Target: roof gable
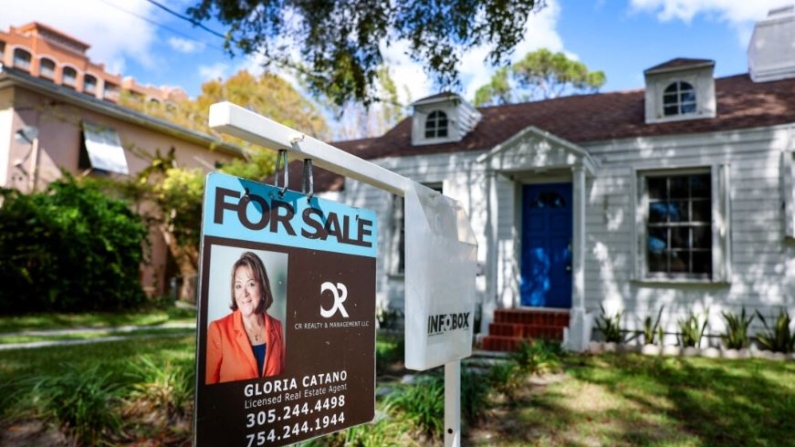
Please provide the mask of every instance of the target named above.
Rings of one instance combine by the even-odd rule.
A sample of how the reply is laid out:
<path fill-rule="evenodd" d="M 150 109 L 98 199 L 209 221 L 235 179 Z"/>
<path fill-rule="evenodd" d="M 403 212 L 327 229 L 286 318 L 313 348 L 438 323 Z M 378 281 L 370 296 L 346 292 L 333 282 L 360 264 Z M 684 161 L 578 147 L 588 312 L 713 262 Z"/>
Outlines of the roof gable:
<path fill-rule="evenodd" d="M 533 126 L 529 126 L 503 143 L 477 158 L 478 163 L 489 163 L 493 169 L 504 171 L 523 170 L 530 168 L 550 168 L 574 166 L 584 166 L 589 172 L 594 173 L 599 166 L 586 150 L 572 143 Z"/>

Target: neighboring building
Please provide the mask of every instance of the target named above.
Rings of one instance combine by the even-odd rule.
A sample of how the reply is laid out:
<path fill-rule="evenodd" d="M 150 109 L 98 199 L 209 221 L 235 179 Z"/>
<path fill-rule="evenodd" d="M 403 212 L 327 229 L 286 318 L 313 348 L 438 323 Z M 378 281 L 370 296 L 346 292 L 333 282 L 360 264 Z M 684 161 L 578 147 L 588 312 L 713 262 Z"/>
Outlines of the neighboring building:
<path fill-rule="evenodd" d="M 717 335 L 723 330 L 722 312 L 739 312 L 742 306 L 768 315 L 784 308 L 795 315 L 795 15 L 792 7 L 776 10 L 757 25 L 748 50 L 750 73 L 714 79 L 714 61 L 703 59 L 676 59 L 645 70 L 646 89 L 576 96 L 541 101 L 476 109 L 455 94 L 440 94 L 415 102 L 413 114 L 380 137 L 335 143 L 340 148 L 457 198 L 465 206 L 478 239 L 482 274 L 477 280 L 484 348 L 502 350 L 515 346 L 520 335 L 556 336 L 556 327 L 568 325 L 568 344 L 574 349 L 583 349 L 590 338 L 593 319 L 603 306 L 610 315 L 622 309 L 624 329 L 636 329 L 663 306 L 662 323 L 672 344 L 680 320 L 709 311 L 708 334 Z M 399 310 L 403 307 L 402 200 L 384 192 L 352 180 L 329 176 L 325 180 L 340 201 L 375 210 L 380 217 L 377 296 Z M 718 345 L 717 336 L 707 343 Z"/>
<path fill-rule="evenodd" d="M 187 98 L 187 94 L 181 89 L 173 87 L 162 87 L 144 86 L 137 84 L 132 77 L 124 78 L 117 74 L 106 73 L 104 64 L 92 62 L 85 53 L 91 46 L 47 25 L 36 22 L 32 22 L 19 27 L 11 27 L 8 32 L 0 32 L 0 64 L 55 83 L 96 98 L 117 103 L 123 90 L 132 96 L 156 103 L 165 104 Z"/>
<path fill-rule="evenodd" d="M 149 165 L 144 153 L 154 154 L 158 150 L 165 154 L 173 147 L 180 167 L 213 169 L 216 165 L 243 156 L 241 147 L 222 142 L 217 138 L 133 111 L 116 103 L 121 89 L 129 89 L 132 94 L 143 95 L 151 100 L 166 102 L 179 99 L 185 93 L 180 90 L 141 87 L 132 80 L 123 80 L 117 75 L 106 74 L 102 65 L 91 62 L 85 55 L 88 45 L 42 24 L 32 23 L 0 34 L 0 108 L 0 186 L 27 192 L 44 188 L 46 184 L 61 176 L 62 169 L 77 175 L 133 176 Z M 146 292 L 153 295 L 166 293 L 170 277 L 178 274 L 170 265 L 166 245 L 160 233 L 152 229 L 151 263 L 143 268 L 142 277 Z"/>

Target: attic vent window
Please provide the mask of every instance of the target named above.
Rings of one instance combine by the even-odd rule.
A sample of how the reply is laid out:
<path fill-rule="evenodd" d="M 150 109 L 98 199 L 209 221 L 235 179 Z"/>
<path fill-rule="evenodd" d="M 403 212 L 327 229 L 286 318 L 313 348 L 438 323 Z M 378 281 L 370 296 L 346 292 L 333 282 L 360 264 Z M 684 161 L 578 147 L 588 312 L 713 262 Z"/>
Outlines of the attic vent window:
<path fill-rule="evenodd" d="M 448 135 L 448 119 L 446 113 L 437 110 L 430 113 L 426 119 L 425 128 L 425 138 L 431 139 L 432 138 L 446 138 Z"/>
<path fill-rule="evenodd" d="M 696 95 L 695 90 L 692 85 L 686 82 L 674 82 L 667 87 L 664 91 L 663 100 L 663 108 L 665 116 L 672 116 L 696 113 Z"/>

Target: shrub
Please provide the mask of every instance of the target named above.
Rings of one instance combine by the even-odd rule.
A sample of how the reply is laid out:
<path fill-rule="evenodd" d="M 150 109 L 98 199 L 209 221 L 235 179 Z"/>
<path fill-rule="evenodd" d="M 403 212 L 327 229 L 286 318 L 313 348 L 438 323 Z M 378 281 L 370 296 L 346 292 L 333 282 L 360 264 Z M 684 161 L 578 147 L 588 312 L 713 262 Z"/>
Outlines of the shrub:
<path fill-rule="evenodd" d="M 748 348 L 750 341 L 748 334 L 748 329 L 754 318 L 754 314 L 747 318 L 745 307 L 743 306 L 740 314 L 728 313 L 722 312 L 722 316 L 726 324 L 726 332 L 720 337 L 728 349 L 739 349 Z"/>
<path fill-rule="evenodd" d="M 622 312 L 620 311 L 611 316 L 607 315 L 604 307 L 600 305 L 601 314 L 597 318 L 595 322 L 597 328 L 603 335 L 605 342 L 619 343 L 623 341 L 623 337 L 621 327 Z"/>
<path fill-rule="evenodd" d="M 561 345 L 559 343 L 545 340 L 539 340 L 530 342 L 524 341 L 519 345 L 518 349 L 511 354 L 511 359 L 518 365 L 519 371 L 525 374 L 541 374 L 559 371 L 563 352 Z"/>
<path fill-rule="evenodd" d="M 680 345 L 684 347 L 699 347 L 707 324 L 707 318 L 701 323 L 698 316 L 692 313 L 691 313 L 687 319 L 677 321 L 680 331 Z"/>
<path fill-rule="evenodd" d="M 661 344 L 663 340 L 663 332 L 660 326 L 660 322 L 661 316 L 664 306 L 661 306 L 658 312 L 656 320 L 652 323 L 652 318 L 650 315 L 645 318 L 643 324 L 643 328 L 644 344 L 655 344 L 655 337 Z"/>
<path fill-rule="evenodd" d="M 193 364 L 176 364 L 168 362 L 163 366 L 158 365 L 149 357 L 143 356 L 129 362 L 128 369 L 134 381 L 133 390 L 131 397 L 135 404 L 136 410 L 150 414 L 162 412 L 165 422 L 169 421 L 176 417 L 184 416 L 193 400 L 194 393 L 195 370 Z"/>
<path fill-rule="evenodd" d="M 426 436 L 430 438 L 438 438 L 442 434 L 444 422 L 444 377 L 436 374 L 419 378 L 417 384 L 405 387 L 395 391 L 386 398 L 385 402 L 387 409 L 399 411 L 401 415 L 416 426 Z"/>
<path fill-rule="evenodd" d="M 0 209 L 0 284 L 0 309 L 5 313 L 47 312 L 52 311 L 94 311 L 125 309 L 144 303 L 145 297 L 139 279 L 140 266 L 143 260 L 143 245 L 146 240 L 147 230 L 141 219 L 125 203 L 108 197 L 96 186 L 78 183 L 73 177 L 68 175 L 50 184 L 45 192 L 25 195 L 16 190 L 0 189 L 0 199 L 4 205 Z"/>
<path fill-rule="evenodd" d="M 491 390 L 489 381 L 483 380 L 482 375 L 462 367 L 461 372 L 461 415 L 464 422 L 471 426 L 480 421 L 485 413 L 488 396 Z"/>
<path fill-rule="evenodd" d="M 765 349 L 775 352 L 789 353 L 795 351 L 795 335 L 791 332 L 789 327 L 791 322 L 791 318 L 786 310 L 781 309 L 773 327 L 770 327 L 762 314 L 757 309 L 756 313 L 764 325 L 766 332 L 761 334 L 757 334 L 757 339 L 760 346 Z"/>
<path fill-rule="evenodd" d="M 111 379 L 113 373 L 101 372 L 99 366 L 87 369 L 67 368 L 61 374 L 41 379 L 35 384 L 32 395 L 47 415 L 54 419 L 64 432 L 74 437 L 79 445 L 98 445 L 101 439 L 115 435 L 121 424 L 121 420 L 115 409 L 115 405 L 118 400 L 119 384 Z"/>
<path fill-rule="evenodd" d="M 525 377 L 520 371 L 518 364 L 513 361 L 500 363 L 493 366 L 490 370 L 487 378 L 490 385 L 493 389 L 502 394 L 510 401 L 514 400 L 517 391 L 521 386 Z"/>

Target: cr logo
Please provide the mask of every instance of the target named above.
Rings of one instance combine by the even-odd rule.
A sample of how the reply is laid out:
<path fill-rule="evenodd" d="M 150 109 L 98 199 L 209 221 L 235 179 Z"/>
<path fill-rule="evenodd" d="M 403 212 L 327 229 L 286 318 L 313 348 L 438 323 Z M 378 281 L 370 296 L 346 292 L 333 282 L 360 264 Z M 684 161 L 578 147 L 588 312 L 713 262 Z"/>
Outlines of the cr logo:
<path fill-rule="evenodd" d="M 321 286 L 321 295 L 327 290 L 331 292 L 334 298 L 334 302 L 331 309 L 325 309 L 321 303 L 320 313 L 323 318 L 331 318 L 338 310 L 342 315 L 343 317 L 348 318 L 349 316 L 343 304 L 347 297 L 347 287 L 342 283 L 337 283 L 336 286 L 331 282 L 324 282 Z"/>

